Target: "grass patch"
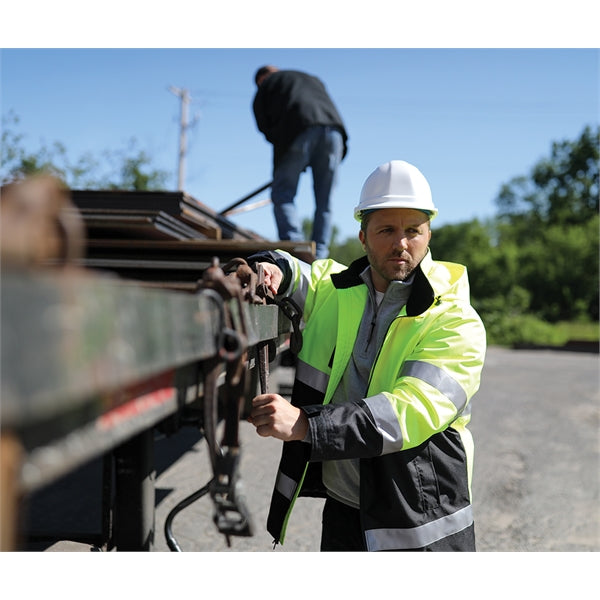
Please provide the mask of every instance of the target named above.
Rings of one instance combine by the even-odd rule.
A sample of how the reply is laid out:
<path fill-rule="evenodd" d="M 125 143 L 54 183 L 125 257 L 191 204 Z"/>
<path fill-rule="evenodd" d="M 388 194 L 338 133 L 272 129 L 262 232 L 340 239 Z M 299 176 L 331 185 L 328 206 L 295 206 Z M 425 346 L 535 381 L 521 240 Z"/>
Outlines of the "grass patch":
<path fill-rule="evenodd" d="M 556 324 L 556 326 L 568 340 L 587 341 L 596 342 L 600 340 L 600 324 L 597 322 L 561 322 Z"/>

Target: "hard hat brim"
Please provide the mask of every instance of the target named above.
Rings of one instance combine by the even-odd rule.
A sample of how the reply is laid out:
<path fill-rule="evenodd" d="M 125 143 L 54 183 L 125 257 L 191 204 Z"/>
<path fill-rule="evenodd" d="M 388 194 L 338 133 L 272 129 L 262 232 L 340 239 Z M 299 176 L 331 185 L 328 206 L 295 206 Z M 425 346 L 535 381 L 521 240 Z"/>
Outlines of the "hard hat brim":
<path fill-rule="evenodd" d="M 372 204 L 367 207 L 369 208 L 363 208 L 359 205 L 354 210 L 354 218 L 361 223 L 363 216 L 374 211 L 389 208 L 408 208 L 421 211 L 429 216 L 430 221 L 437 217 L 438 211 L 436 208 L 428 209 L 412 206 L 404 202 L 395 203 L 388 201 L 377 204 Z"/>

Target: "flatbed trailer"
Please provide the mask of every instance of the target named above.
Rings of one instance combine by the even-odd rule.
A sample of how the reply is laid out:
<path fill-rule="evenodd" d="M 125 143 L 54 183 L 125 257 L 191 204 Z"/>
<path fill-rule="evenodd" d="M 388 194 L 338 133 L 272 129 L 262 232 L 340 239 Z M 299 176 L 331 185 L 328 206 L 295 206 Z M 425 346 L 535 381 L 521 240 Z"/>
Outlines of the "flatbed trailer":
<path fill-rule="evenodd" d="M 152 451 L 154 427 L 161 426 L 174 434 L 197 409 L 203 397 L 202 363 L 215 357 L 220 323 L 219 307 L 202 295 L 148 288 L 133 283 L 76 271 L 60 273 L 3 274 L 1 290 L 1 370 L 2 550 L 20 549 L 19 510 L 23 498 L 96 457 L 105 456 L 115 470 L 114 500 L 108 508 L 101 543 L 96 545 L 123 550 L 151 550 L 154 531 L 154 501 Z M 248 356 L 260 342 L 275 342 L 279 353 L 285 348 L 291 324 L 276 305 L 242 304 L 246 323 Z M 251 378 L 257 365 L 251 357 L 246 367 Z"/>
<path fill-rule="evenodd" d="M 268 369 L 289 347 L 296 325 L 277 304 L 245 300 L 208 290 L 201 282 L 208 270 L 261 249 L 282 248 L 305 257 L 314 251 L 314 243 L 270 242 L 242 229 L 183 193 L 65 192 L 55 181 L 42 179 L 3 189 L 0 363 L 0 551 L 26 550 L 27 528 L 26 499 L 94 460 L 102 460 L 102 530 L 89 541 L 99 550 L 152 551 L 155 531 L 154 434 L 176 435 L 185 427 L 194 425 L 216 450 L 216 427 L 231 426 L 231 408 L 225 410 L 233 353 L 242 366 L 247 404 Z M 198 232 L 192 240 L 181 235 L 192 226 Z M 227 507 L 227 493 L 210 493 Z M 206 409 L 210 399 L 216 426 Z M 89 227 L 83 239 L 82 214 Z"/>

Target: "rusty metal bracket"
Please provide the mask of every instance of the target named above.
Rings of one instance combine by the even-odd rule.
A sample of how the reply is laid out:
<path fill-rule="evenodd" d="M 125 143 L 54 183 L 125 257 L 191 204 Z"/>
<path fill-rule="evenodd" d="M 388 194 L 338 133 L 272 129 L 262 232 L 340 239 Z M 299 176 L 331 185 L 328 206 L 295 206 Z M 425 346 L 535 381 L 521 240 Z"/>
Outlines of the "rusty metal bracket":
<path fill-rule="evenodd" d="M 199 285 L 199 293 L 210 293 L 213 299 L 220 295 L 222 322 L 218 328 L 219 342 L 219 351 L 214 360 L 208 362 L 205 374 L 204 397 L 204 430 L 209 447 L 213 474 L 209 489 L 214 506 L 213 520 L 219 531 L 225 535 L 229 547 L 230 535 L 249 536 L 253 534 L 251 520 L 245 501 L 239 471 L 240 448 L 239 437 L 239 421 L 245 399 L 247 386 L 246 371 L 248 350 L 247 345 L 247 332 L 242 304 L 251 289 L 245 291 L 238 278 L 226 276 L 218 263 L 218 259 L 213 259 L 213 265 L 206 270 Z M 224 430 L 222 440 L 217 443 L 216 434 L 219 416 L 219 392 L 216 383 L 224 362 L 226 367 L 225 382 L 223 389 L 224 403 Z M 239 323 L 234 323 L 234 317 L 226 302 L 237 303 Z"/>

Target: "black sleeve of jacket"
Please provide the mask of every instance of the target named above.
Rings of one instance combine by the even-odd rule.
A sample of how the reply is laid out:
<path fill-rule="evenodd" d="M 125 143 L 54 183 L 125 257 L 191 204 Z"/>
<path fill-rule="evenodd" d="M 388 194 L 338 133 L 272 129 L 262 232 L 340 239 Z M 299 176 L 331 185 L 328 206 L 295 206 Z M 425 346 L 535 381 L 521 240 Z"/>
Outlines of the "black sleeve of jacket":
<path fill-rule="evenodd" d="M 266 111 L 265 102 L 263 95 L 257 93 L 253 102 L 253 111 L 257 127 L 261 133 L 263 133 L 266 139 L 271 143 L 273 143 L 273 128 L 271 124 L 271 120 L 269 119 Z"/>
<path fill-rule="evenodd" d="M 311 449 L 310 460 L 315 461 L 356 458 L 366 458 L 382 455 L 383 441 L 370 411 L 366 404 L 361 401 L 340 404 L 312 405 L 302 407 L 308 418 Z"/>
<path fill-rule="evenodd" d="M 283 274 L 283 280 L 279 287 L 280 290 L 286 290 L 289 286 L 292 275 L 292 271 L 288 262 L 284 257 L 273 251 L 262 251 L 249 256 L 246 260 L 249 266 L 256 271 L 256 263 L 263 262 L 274 264 L 280 268 Z"/>

